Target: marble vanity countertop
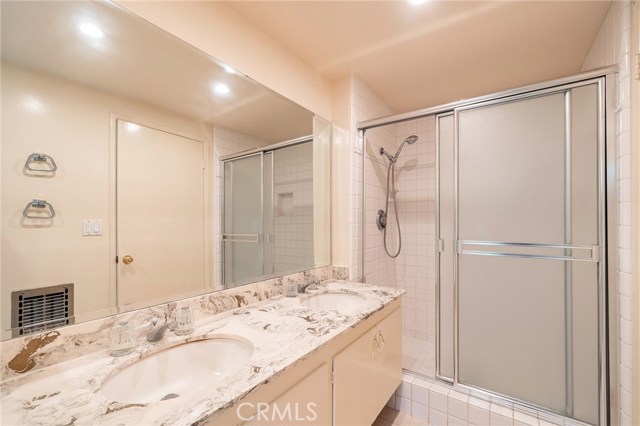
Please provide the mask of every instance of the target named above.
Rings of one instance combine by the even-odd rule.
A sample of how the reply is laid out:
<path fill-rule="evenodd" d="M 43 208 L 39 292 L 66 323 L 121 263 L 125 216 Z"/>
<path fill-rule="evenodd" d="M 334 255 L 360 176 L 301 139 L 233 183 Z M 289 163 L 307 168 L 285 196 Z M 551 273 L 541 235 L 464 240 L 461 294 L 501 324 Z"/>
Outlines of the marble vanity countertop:
<path fill-rule="evenodd" d="M 403 294 L 404 290 L 340 281 L 321 284 L 319 291 L 294 298 L 278 297 L 211 317 L 198 323 L 195 332 L 188 336 L 178 336 L 170 333 L 159 343 L 141 343 L 132 354 L 113 358 L 105 350 L 90 354 L 6 380 L 0 384 L 0 420 L 3 425 L 173 425 L 196 424 L 223 410 L 231 407 L 257 387 L 268 382 L 319 349 L 326 343 L 370 316 Z M 246 365 L 215 388 L 204 387 L 170 400 L 145 404 L 130 404 L 111 401 L 101 394 L 102 384 L 117 372 L 140 359 L 173 346 L 191 341 L 227 335 L 248 339 L 254 346 L 254 352 Z M 301 301 L 314 295 L 328 292 L 351 293 L 365 298 L 364 304 L 352 310 L 343 312 L 314 310 L 303 305 Z"/>

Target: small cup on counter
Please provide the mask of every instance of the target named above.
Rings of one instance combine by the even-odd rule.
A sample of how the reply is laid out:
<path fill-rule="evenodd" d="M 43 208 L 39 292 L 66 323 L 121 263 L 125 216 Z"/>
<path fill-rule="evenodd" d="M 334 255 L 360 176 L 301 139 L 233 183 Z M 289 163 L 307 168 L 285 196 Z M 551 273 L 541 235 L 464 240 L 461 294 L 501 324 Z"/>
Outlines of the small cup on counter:
<path fill-rule="evenodd" d="M 135 348 L 136 344 L 134 328 L 132 324 L 128 321 L 121 321 L 115 324 L 111 332 L 111 339 L 110 354 L 113 356 L 122 356 L 131 353 Z"/>
<path fill-rule="evenodd" d="M 194 332 L 194 315 L 192 310 L 190 306 L 182 306 L 177 310 L 176 315 L 176 323 L 174 331 L 175 335 L 186 335 L 190 334 Z"/>

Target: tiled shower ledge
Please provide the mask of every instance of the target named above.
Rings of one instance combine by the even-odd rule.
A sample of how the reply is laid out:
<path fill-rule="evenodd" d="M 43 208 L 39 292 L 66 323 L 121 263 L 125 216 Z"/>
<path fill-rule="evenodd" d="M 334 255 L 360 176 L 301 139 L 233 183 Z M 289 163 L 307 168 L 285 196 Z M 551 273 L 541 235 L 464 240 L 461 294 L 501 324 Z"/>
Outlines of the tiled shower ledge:
<path fill-rule="evenodd" d="M 440 426 L 576 426 L 581 424 L 550 413 L 535 410 L 501 400 L 491 400 L 483 399 L 454 390 L 452 386 L 440 381 L 415 375 L 405 371 L 402 383 L 395 393 L 390 399 L 387 406 L 413 418 L 423 425 Z"/>

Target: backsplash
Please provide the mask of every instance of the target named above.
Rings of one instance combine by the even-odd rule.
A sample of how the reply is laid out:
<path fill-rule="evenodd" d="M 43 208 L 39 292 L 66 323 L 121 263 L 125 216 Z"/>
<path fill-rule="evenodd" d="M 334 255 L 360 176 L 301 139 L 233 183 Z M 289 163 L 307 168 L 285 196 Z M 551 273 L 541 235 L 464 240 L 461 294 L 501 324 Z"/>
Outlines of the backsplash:
<path fill-rule="evenodd" d="M 142 339 L 149 330 L 152 320 L 170 321 L 174 320 L 176 307 L 189 305 L 193 310 L 196 323 L 204 321 L 209 317 L 282 295 L 284 284 L 292 282 L 299 284 L 307 283 L 316 278 L 323 281 L 334 278 L 334 268 L 327 266 L 287 275 L 235 288 L 220 291 L 121 314 L 110 317 L 65 327 L 55 330 L 0 342 L 0 360 L 2 366 L 0 380 L 5 380 L 28 371 L 34 371 L 92 353 L 108 349 L 110 345 L 110 335 L 113 325 L 120 321 L 129 321 L 134 324 L 138 339 Z M 339 272 L 337 279 L 344 274 Z"/>

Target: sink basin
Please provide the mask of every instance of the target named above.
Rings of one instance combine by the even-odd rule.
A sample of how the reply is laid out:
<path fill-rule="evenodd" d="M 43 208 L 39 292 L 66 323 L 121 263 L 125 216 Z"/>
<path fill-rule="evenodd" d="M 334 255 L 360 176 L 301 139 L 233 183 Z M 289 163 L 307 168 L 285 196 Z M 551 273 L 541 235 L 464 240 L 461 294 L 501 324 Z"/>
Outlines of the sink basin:
<path fill-rule="evenodd" d="M 172 347 L 140 360 L 122 370 L 106 381 L 101 390 L 102 394 L 111 400 L 127 403 L 149 403 L 172 399 L 196 390 L 203 385 L 214 387 L 227 377 L 240 369 L 250 357 L 253 352 L 253 346 L 248 340 L 237 337 L 220 337 L 186 343 Z"/>
<path fill-rule="evenodd" d="M 301 301 L 301 304 L 315 310 L 328 310 L 347 311 L 356 309 L 365 303 L 366 299 L 360 296 L 346 293 L 325 293 L 321 294 L 315 295 Z"/>

